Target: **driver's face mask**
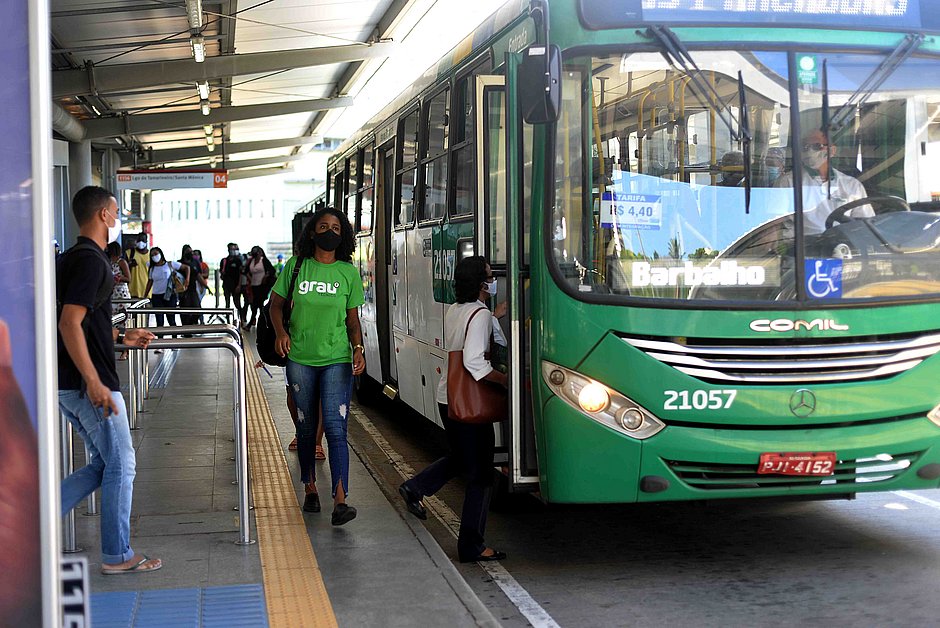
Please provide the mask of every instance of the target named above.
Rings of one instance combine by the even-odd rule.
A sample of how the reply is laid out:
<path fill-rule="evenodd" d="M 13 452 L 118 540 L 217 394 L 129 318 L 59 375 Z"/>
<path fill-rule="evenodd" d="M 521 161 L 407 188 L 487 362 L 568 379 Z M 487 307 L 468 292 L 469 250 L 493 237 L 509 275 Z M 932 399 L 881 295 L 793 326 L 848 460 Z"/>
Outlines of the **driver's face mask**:
<path fill-rule="evenodd" d="M 802 161 L 807 167 L 813 170 L 819 170 L 826 162 L 828 158 L 828 148 L 823 148 L 819 150 L 813 150 L 811 149 L 802 151 Z"/>

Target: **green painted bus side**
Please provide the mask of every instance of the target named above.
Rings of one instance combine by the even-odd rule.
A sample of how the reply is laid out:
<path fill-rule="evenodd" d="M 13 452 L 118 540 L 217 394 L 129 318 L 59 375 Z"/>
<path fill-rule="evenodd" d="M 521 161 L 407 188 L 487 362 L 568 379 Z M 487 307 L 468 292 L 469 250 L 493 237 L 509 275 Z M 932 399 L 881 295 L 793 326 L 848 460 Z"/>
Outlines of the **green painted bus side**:
<path fill-rule="evenodd" d="M 937 488 L 940 483 L 940 427 L 926 417 L 940 402 L 940 390 L 933 387 L 940 377 L 940 357 L 932 356 L 905 372 L 878 380 L 807 385 L 710 383 L 680 372 L 627 341 L 633 339 L 716 340 L 754 345 L 772 339 L 774 343 L 851 342 L 940 331 L 940 305 L 932 302 L 870 306 L 862 304 L 816 307 L 809 303 L 793 308 L 746 307 L 732 303 L 722 309 L 657 303 L 612 304 L 576 297 L 551 274 L 551 214 L 555 196 L 552 168 L 555 162 L 554 129 L 546 124 L 532 128 L 532 153 L 524 155 L 520 135 L 509 135 L 508 151 L 531 162 L 527 261 L 513 255 L 508 277 L 520 295 L 523 280 L 529 300 L 521 325 L 529 340 L 527 359 L 514 367 L 524 371 L 526 389 L 530 389 L 538 465 L 538 490 L 545 501 L 566 503 L 621 502 L 763 497 L 789 495 L 836 495 L 870 491 Z M 626 397 L 662 421 L 666 428 L 644 441 L 602 423 L 559 398 L 543 376 L 544 363 L 555 364 L 592 379 Z M 688 47 L 746 44 L 781 47 L 826 45 L 851 50 L 893 49 L 904 38 L 901 33 L 775 28 L 674 28 Z M 576 6 L 572 1 L 551 3 L 549 41 L 567 52 L 590 46 L 657 48 L 634 29 L 592 31 L 581 27 Z M 833 476 L 757 476 L 759 455 L 772 452 L 836 452 L 838 462 Z M 447 281 L 457 257 L 457 241 L 473 237 L 473 224 L 445 221 L 433 233 L 435 302 L 452 302 Z M 351 146 L 361 146 L 371 133 L 395 121 L 408 96 L 350 141 L 330 163 L 330 176 L 334 175 Z M 753 330 L 754 320 L 806 321 L 802 329 L 769 333 Z M 816 400 L 810 416 L 796 417 L 791 406 L 800 390 L 809 390 Z M 422 83 L 422 93 L 429 93 L 463 67 L 449 61 L 435 83 Z M 491 39 L 505 42 L 522 25 L 521 15 Z M 522 171 L 517 164 L 509 207 L 521 196 Z M 921 52 L 940 53 L 940 41 L 928 36 Z M 378 235 L 360 235 L 360 244 Z M 709 399 L 706 405 L 688 400 Z"/>

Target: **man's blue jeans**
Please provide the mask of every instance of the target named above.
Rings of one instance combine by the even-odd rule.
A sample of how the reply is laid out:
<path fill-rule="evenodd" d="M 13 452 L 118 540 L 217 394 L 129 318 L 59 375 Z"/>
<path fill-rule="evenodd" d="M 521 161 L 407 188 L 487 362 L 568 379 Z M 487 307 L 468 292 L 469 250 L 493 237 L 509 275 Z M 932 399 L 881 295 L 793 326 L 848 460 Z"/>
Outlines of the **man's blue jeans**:
<path fill-rule="evenodd" d="M 352 382 L 353 384 L 351 363 L 340 363 L 319 367 L 309 366 L 288 360 L 286 377 L 298 411 L 297 433 L 299 462 L 302 482 L 311 483 L 315 481 L 315 457 L 316 435 L 321 404 L 324 423 L 324 433 L 327 439 L 332 483 L 332 494 L 335 498 L 337 487 L 341 481 L 345 494 L 349 493 L 349 458 L 347 440 L 347 428 Z"/>
<path fill-rule="evenodd" d="M 101 517 L 100 526 L 103 564 L 115 564 L 124 562 L 135 556 L 130 544 L 130 518 L 136 462 L 124 400 L 120 392 L 110 393 L 119 412 L 104 418 L 102 409 L 95 407 L 83 392 L 75 390 L 60 390 L 58 394 L 60 410 L 81 437 L 91 454 L 88 464 L 63 480 L 61 486 L 62 514 L 66 514 L 97 488 L 101 486 Z"/>

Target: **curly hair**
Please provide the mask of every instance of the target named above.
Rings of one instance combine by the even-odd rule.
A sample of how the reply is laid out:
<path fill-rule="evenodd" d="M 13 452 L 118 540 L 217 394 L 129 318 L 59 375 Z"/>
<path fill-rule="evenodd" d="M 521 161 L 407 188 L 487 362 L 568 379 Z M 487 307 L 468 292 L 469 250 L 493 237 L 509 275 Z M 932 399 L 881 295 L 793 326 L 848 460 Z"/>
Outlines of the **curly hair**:
<path fill-rule="evenodd" d="M 334 216 L 339 220 L 341 228 L 341 242 L 335 253 L 336 259 L 342 261 L 351 262 L 353 252 L 355 248 L 355 240 L 353 229 L 344 213 L 332 207 L 328 206 L 315 212 L 300 234 L 295 246 L 298 255 L 307 258 L 313 257 L 316 249 L 314 241 L 315 228 L 322 218 L 329 214 Z"/>
<path fill-rule="evenodd" d="M 457 303 L 471 303 L 479 299 L 481 284 L 485 282 L 487 278 L 486 268 L 487 262 L 483 256 L 472 256 L 460 260 L 455 267 L 453 284 Z"/>

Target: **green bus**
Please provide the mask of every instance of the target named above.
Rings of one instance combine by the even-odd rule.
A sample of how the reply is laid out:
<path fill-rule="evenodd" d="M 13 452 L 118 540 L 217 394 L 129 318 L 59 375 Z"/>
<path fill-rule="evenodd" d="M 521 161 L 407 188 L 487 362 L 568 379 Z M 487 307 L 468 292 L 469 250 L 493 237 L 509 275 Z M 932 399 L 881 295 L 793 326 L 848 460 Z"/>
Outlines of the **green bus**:
<path fill-rule="evenodd" d="M 937 488 L 940 475 L 940 357 L 940 118 L 940 15 L 922 0 L 512 0 L 341 146 L 328 165 L 328 201 L 346 212 L 358 233 L 357 257 L 367 300 L 361 311 L 369 379 L 436 423 L 435 390 L 446 355 L 443 326 L 456 260 L 480 253 L 490 260 L 509 313 L 500 323 L 509 345 L 504 361 L 510 375 L 509 419 L 498 426 L 498 466 L 514 491 L 537 490 L 547 502 L 624 502 L 778 496 L 849 496 L 861 491 Z"/>

